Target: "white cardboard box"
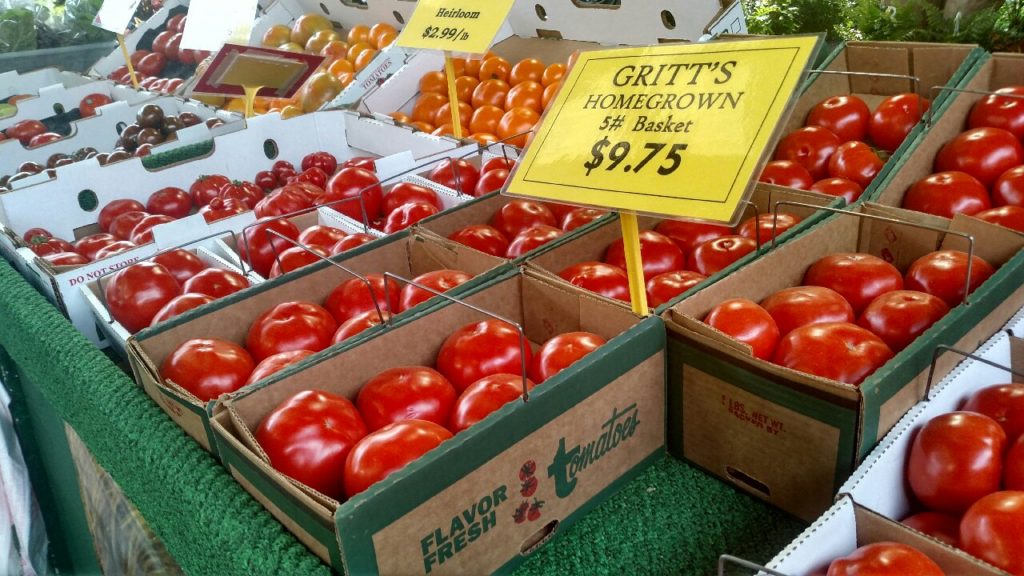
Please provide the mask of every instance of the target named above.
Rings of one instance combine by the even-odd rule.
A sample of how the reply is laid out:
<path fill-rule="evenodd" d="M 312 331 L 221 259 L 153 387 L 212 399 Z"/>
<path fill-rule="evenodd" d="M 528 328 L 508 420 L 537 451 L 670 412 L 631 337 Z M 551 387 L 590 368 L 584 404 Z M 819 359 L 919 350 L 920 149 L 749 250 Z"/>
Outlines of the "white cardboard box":
<path fill-rule="evenodd" d="M 5 99 L 13 95 L 26 94 L 37 94 L 42 88 L 54 85 L 61 85 L 67 87 L 72 87 L 93 81 L 93 79 L 76 73 L 62 71 L 55 68 L 42 68 L 30 72 L 22 73 L 13 70 L 0 73 L 0 99 Z"/>

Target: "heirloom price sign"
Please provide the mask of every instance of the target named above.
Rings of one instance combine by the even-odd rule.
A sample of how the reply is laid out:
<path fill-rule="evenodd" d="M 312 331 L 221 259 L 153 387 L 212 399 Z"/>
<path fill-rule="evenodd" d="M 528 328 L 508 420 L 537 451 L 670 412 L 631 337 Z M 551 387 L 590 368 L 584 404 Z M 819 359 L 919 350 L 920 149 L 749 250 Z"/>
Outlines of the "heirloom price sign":
<path fill-rule="evenodd" d="M 787 112 L 793 94 L 817 48 L 817 36 L 796 36 L 770 39 L 608 50 L 582 53 L 565 80 L 508 187 L 507 194 L 629 211 L 728 222 L 738 217 L 739 208 L 751 189 L 766 150 L 776 136 L 776 128 Z"/>

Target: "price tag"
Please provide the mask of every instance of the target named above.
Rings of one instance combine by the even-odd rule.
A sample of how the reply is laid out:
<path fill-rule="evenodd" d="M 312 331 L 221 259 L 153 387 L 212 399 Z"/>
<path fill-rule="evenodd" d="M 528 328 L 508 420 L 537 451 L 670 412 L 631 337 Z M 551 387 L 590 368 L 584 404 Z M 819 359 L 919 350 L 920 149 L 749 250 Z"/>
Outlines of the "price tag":
<path fill-rule="evenodd" d="M 430 49 L 461 53 L 478 54 L 486 53 L 511 9 L 514 0 L 489 0 L 485 3 L 478 0 L 419 0 L 411 18 L 397 39 L 396 44 L 402 47 L 420 49 Z"/>
<path fill-rule="evenodd" d="M 794 36 L 779 38 L 583 52 L 565 79 L 507 188 L 506 194 L 636 212 L 726 222 L 739 218 L 739 206 L 750 193 L 766 152 L 777 137 L 776 128 L 790 110 L 790 100 L 816 51 L 818 36 Z"/>
<path fill-rule="evenodd" d="M 209 95 L 242 96 L 246 93 L 242 86 L 261 88 L 257 95 L 278 98 L 289 98 L 295 93 L 324 60 L 323 56 L 294 53 L 286 51 L 230 44 L 226 44 L 218 53 L 192 90 L 192 94 Z"/>
<path fill-rule="evenodd" d="M 116 34 L 124 34 L 132 20 L 132 19 L 141 0 L 105 0 L 93 19 L 93 25 Z"/>
<path fill-rule="evenodd" d="M 196 50 L 217 51 L 226 43 L 247 44 L 254 24 L 257 7 L 257 0 L 191 0 L 189 7 L 185 28 L 182 34 L 181 47 Z"/>

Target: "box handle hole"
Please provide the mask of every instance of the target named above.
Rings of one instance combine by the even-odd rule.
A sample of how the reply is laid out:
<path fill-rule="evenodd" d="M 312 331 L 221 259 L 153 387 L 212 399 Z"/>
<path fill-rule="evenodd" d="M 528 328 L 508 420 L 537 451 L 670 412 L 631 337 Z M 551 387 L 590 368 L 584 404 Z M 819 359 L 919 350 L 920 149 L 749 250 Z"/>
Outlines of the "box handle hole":
<path fill-rule="evenodd" d="M 275 141 L 271 139 L 266 139 L 263 145 L 264 154 L 267 158 L 272 160 L 278 157 L 279 151 L 278 147 Z"/>
<path fill-rule="evenodd" d="M 535 4 L 535 11 L 538 17 L 542 21 L 547 21 L 548 17 L 545 8 L 539 4 Z"/>
<path fill-rule="evenodd" d="M 404 18 L 402 15 L 398 10 L 394 10 L 393 15 L 395 19 L 399 24 L 403 24 L 404 26 L 405 22 Z"/>
<path fill-rule="evenodd" d="M 667 10 L 663 10 L 661 13 L 661 19 L 663 24 L 666 28 L 670 30 L 675 29 L 676 25 L 676 21 L 673 14 Z"/>
<path fill-rule="evenodd" d="M 770 488 L 765 484 L 743 472 L 727 465 L 726 471 L 730 479 L 747 487 L 754 491 L 766 499 L 771 497 Z"/>
<path fill-rule="evenodd" d="M 93 212 L 98 206 L 98 198 L 95 192 L 86 188 L 80 192 L 77 197 L 78 202 L 81 209 L 87 212 Z"/>
<path fill-rule="evenodd" d="M 540 548 L 553 537 L 559 524 L 559 520 L 555 519 L 547 523 L 539 530 L 527 538 L 520 547 L 520 553 L 524 556 L 528 556 Z"/>

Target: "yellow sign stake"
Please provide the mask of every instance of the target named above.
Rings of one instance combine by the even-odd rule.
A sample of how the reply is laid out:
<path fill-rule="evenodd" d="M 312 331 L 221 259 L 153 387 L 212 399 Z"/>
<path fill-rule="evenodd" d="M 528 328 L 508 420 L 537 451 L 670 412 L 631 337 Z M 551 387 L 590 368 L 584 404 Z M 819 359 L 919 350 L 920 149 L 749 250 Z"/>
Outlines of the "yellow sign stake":
<path fill-rule="evenodd" d="M 621 212 L 620 217 L 626 262 L 632 308 L 634 313 L 645 316 L 649 313 L 646 292 L 645 280 L 643 270 L 637 218 L 635 213 L 629 212 Z"/>
<path fill-rule="evenodd" d="M 455 81 L 456 77 L 453 61 L 450 52 L 445 52 L 445 73 L 447 84 L 452 121 L 452 130 L 455 138 L 460 139 L 464 136 L 461 124 L 461 119 L 459 103 Z"/>
<path fill-rule="evenodd" d="M 139 88 L 139 82 L 128 52 L 123 34 L 118 34 L 117 39 L 128 69 L 133 87 L 137 89 Z"/>

